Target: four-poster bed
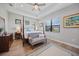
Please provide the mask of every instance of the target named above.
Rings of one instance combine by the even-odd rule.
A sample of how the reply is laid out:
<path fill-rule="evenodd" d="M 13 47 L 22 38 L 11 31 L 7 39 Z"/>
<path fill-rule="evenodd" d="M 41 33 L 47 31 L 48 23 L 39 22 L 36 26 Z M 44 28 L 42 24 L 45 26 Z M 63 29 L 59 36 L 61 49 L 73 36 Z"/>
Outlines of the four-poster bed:
<path fill-rule="evenodd" d="M 25 31 L 24 28 L 25 27 L 24 20 L 24 15 L 23 18 L 23 25 L 22 29 L 23 35 L 22 34 L 23 45 L 23 47 L 26 42 L 27 41 L 32 47 L 36 44 L 41 43 L 46 43 L 47 41 L 47 39 L 45 35 L 44 28 L 43 26 L 43 31 L 34 31 L 36 30 L 29 31 Z"/>

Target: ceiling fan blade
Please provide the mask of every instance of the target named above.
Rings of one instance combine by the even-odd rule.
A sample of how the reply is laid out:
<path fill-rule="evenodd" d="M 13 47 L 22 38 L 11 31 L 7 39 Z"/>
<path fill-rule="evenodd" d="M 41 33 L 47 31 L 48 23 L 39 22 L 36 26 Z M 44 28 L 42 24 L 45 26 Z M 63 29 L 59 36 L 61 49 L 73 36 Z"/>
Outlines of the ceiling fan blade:
<path fill-rule="evenodd" d="M 29 5 L 34 5 L 34 3 L 26 3 Z"/>
<path fill-rule="evenodd" d="M 12 3 L 8 3 L 10 4 L 8 5 L 12 7 L 14 5 Z"/>
<path fill-rule="evenodd" d="M 47 4 L 43 3 L 38 3 L 39 6 L 45 6 Z"/>
<path fill-rule="evenodd" d="M 47 5 L 44 3 L 28 3 L 28 4 L 33 6 L 34 5 L 43 6 Z"/>

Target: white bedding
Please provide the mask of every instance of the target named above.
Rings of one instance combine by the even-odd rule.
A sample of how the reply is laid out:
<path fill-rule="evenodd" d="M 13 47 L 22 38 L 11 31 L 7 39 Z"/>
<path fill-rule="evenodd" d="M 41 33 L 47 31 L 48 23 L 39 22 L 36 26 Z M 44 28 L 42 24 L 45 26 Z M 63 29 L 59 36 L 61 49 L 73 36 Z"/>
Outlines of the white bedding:
<path fill-rule="evenodd" d="M 44 33 L 41 31 L 25 31 L 24 33 L 24 37 L 27 38 L 28 34 L 31 33 Z"/>
<path fill-rule="evenodd" d="M 25 31 L 25 33 L 40 33 L 41 32 L 42 34 L 42 31 Z"/>

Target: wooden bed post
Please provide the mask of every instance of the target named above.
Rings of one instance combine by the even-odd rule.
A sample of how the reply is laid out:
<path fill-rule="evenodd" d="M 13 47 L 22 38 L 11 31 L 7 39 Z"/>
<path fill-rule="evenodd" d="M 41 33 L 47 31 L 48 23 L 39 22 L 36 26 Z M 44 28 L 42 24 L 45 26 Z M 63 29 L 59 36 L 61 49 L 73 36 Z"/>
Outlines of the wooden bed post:
<path fill-rule="evenodd" d="M 23 39 L 22 37 L 23 41 L 23 47 L 24 45 L 24 15 L 23 18 Z"/>

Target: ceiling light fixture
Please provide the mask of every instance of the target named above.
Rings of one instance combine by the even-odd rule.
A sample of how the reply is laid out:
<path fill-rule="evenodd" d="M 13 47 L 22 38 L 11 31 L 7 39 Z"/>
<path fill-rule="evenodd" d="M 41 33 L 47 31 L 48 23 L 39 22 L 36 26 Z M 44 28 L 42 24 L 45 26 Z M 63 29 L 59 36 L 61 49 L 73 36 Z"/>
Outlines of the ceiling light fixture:
<path fill-rule="evenodd" d="M 44 3 L 28 3 L 28 4 L 33 6 L 33 7 L 32 11 L 36 10 L 34 11 L 39 10 L 40 12 L 40 7 L 43 6 L 47 5 Z"/>
<path fill-rule="evenodd" d="M 31 10 L 40 10 L 39 6 L 36 2 L 33 6 L 33 9 Z"/>

